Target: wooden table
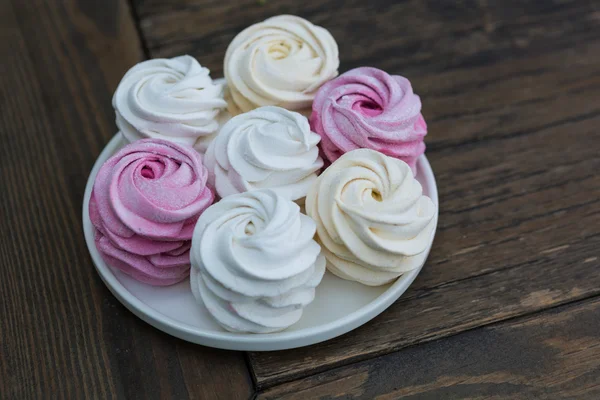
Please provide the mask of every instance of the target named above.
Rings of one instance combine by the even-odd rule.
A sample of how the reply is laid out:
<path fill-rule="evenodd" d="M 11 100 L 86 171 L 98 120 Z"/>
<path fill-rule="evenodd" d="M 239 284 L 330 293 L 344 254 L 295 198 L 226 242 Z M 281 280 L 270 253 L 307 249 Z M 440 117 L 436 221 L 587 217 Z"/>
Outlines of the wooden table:
<path fill-rule="evenodd" d="M 600 399 L 600 3 L 580 0 L 432 1 L 162 0 L 53 0 L 7 0 L 0 2 L 1 134 L 0 398 L 116 398 L 283 399 L 344 398 L 379 399 L 503 398 Z M 440 195 L 440 220 L 433 250 L 420 276 L 402 298 L 380 316 L 348 335 L 304 349 L 266 353 L 242 353 L 210 349 L 171 338 L 134 317 L 106 289 L 93 268 L 82 235 L 81 208 L 85 182 L 95 158 L 116 130 L 110 97 L 124 72 L 141 59 L 190 53 L 220 77 L 226 44 L 245 26 L 280 13 L 295 13 L 329 29 L 340 44 L 341 71 L 366 64 L 407 76 L 422 99 L 429 128 L 427 155 L 437 176 Z"/>

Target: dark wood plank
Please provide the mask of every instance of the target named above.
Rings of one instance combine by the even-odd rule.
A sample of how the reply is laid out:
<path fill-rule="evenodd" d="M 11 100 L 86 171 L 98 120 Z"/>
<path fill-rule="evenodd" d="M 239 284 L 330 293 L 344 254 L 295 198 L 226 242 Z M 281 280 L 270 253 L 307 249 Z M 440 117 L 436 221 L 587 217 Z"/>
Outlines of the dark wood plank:
<path fill-rule="evenodd" d="M 600 84 L 600 39 L 581 44 L 572 42 L 576 49 L 560 49 L 553 53 L 511 58 L 494 64 L 450 71 L 432 77 L 430 104 L 435 115 L 430 124 L 429 157 L 437 176 L 441 202 L 439 230 L 430 258 L 422 273 L 403 299 L 380 317 L 363 328 L 344 337 L 304 350 L 250 355 L 258 384 L 264 387 L 339 365 L 382 354 L 407 345 L 451 334 L 480 325 L 597 294 L 600 282 L 593 277 L 600 263 L 597 252 L 600 229 L 600 180 L 598 176 L 600 136 L 597 132 L 600 110 L 596 98 Z"/>
<path fill-rule="evenodd" d="M 332 31 L 340 43 L 341 70 L 362 65 L 371 65 L 408 76 L 424 102 L 424 112 L 431 130 L 427 140 L 429 151 L 476 141 L 530 132 L 598 111 L 595 102 L 588 101 L 588 93 L 581 89 L 598 89 L 597 58 L 592 57 L 599 52 L 600 28 L 599 12 L 591 1 L 534 2 L 473 2 L 447 3 L 413 1 L 395 2 L 380 0 L 369 2 L 345 2 L 343 7 L 332 0 L 308 3 L 289 1 L 267 2 L 263 4 L 250 0 L 243 2 L 243 6 L 209 0 L 181 0 L 174 2 L 159 0 L 139 1 L 142 23 L 153 56 L 172 56 L 186 52 L 193 54 L 217 76 L 221 74 L 223 54 L 231 38 L 248 24 L 282 12 L 296 13 L 323 25 Z M 343 19 L 330 11 L 339 7 L 344 15 Z M 160 33 L 168 28 L 176 31 L 164 35 Z M 215 36 L 221 39 L 218 45 L 212 45 Z M 566 94 L 571 101 L 563 101 Z"/>
<path fill-rule="evenodd" d="M 14 0 L 0 2 L 0 29 L 3 39 L 0 44 L 0 86 L 0 130 L 2 138 L 0 149 L 0 235 L 0 294 L 0 399 L 32 398 L 203 398 L 246 399 L 252 394 L 252 385 L 243 354 L 209 349 L 184 343 L 158 331 L 133 316 L 105 288 L 92 266 L 82 235 L 81 208 L 84 186 L 93 162 L 103 146 L 115 132 L 111 95 L 124 72 L 143 57 L 135 28 L 125 0 L 102 1 L 64 0 L 51 2 Z"/>
<path fill-rule="evenodd" d="M 219 74 L 225 46 L 235 33 L 250 23 L 281 12 L 297 13 L 331 29 L 342 45 L 342 70 L 366 63 L 409 76 L 425 102 L 425 114 L 430 124 L 429 155 L 438 176 L 442 201 L 440 230 L 429 264 L 406 297 L 374 322 L 347 336 L 307 350 L 251 355 L 259 385 L 266 386 L 501 320 L 598 294 L 597 266 L 599 181 L 593 174 L 598 170 L 597 97 L 600 47 L 597 10 L 592 2 L 463 2 L 442 7 L 436 2 L 270 2 L 244 2 L 229 6 L 226 2 L 181 0 L 173 2 L 146 0 L 137 2 L 152 56 L 190 52 Z M 160 396 L 185 397 L 187 390 L 201 398 L 237 387 L 250 391 L 244 368 L 227 371 L 229 358 L 241 366 L 239 354 L 187 349 L 176 352 L 190 357 L 173 358 L 173 344 L 141 323 L 115 303 L 88 270 L 74 272 L 75 285 L 95 283 L 85 302 L 76 304 L 70 286 L 58 280 L 73 271 L 43 275 L 43 283 L 52 282 L 57 295 L 41 284 L 24 285 L 33 273 L 30 264 L 41 265 L 42 259 L 53 271 L 71 262 L 88 262 L 79 252 L 82 240 L 68 231 L 80 222 L 69 207 L 80 203 L 84 180 L 93 159 L 113 129 L 109 103 L 111 91 L 126 67 L 119 71 L 122 50 L 108 21 L 113 14 L 110 6 L 93 7 L 94 2 L 67 3 L 73 16 L 65 22 L 57 18 L 61 37 L 49 51 L 44 41 L 53 30 L 38 28 L 48 21 L 28 14 L 44 5 L 16 4 L 14 14 L 25 15 L 21 36 L 38 40 L 24 52 L 5 52 L 14 58 L 25 52 L 38 80 L 24 85 L 25 78 L 2 87 L 42 94 L 28 98 L 36 104 L 23 107 L 37 119 L 21 119 L 22 105 L 3 107 L 3 120 L 17 119 L 19 127 L 34 126 L 33 132 L 9 140 L 18 141 L 21 151 L 34 134 L 49 142 L 31 151 L 37 162 L 19 165 L 18 153 L 3 157 L 2 174 L 15 180 L 2 183 L 3 194 L 22 184 L 25 196 L 10 195 L 2 199 L 3 215 L 13 213 L 18 201 L 23 210 L 3 220 L 13 223 L 29 218 L 30 227 L 1 231 L 14 237 L 17 244 L 3 243 L 0 248 L 4 265 L 25 264 L 26 277 L 2 272 L 8 289 L 16 296 L 32 291 L 23 303 L 31 316 L 11 316 L 12 334 L 1 336 L 2 372 L 12 371 L 11 359 L 32 361 L 28 340 L 42 348 L 42 363 L 67 350 L 59 371 L 73 372 L 83 359 L 90 369 L 88 353 L 108 360 L 107 378 L 85 377 L 94 385 L 75 390 L 63 382 L 51 383 L 72 391 L 65 395 L 96 394 L 93 388 L 104 387 L 106 394 L 147 397 Z M 80 317 L 73 333 L 69 324 L 53 321 L 39 333 L 30 333 L 40 303 L 48 307 L 59 304 L 66 313 Z M 11 252 L 27 249 L 31 236 L 49 234 L 51 227 L 61 237 L 42 243 L 36 253 L 18 257 Z M 50 385 L 53 375 L 41 368 L 23 381 L 33 390 Z M 218 365 L 230 379 L 212 387 L 198 386 L 212 370 L 210 365 Z M 119 309 L 121 326 L 113 327 L 98 298 Z M 81 320 L 77 307 L 89 309 L 90 304 L 103 321 Z M 85 63 L 71 65 L 64 60 L 87 52 Z M 43 347 L 47 342 L 63 344 L 48 357 Z M 116 357 L 111 350 L 116 342 L 126 351 Z M 11 18 L 3 13 L 4 29 L 10 34 Z M 41 170 L 30 177 L 21 170 L 33 166 Z M 15 340 L 20 329 L 29 332 L 30 338 Z M 91 351 L 89 342 L 110 340 Z M 96 336 L 85 331 L 89 326 L 102 329 Z M 82 335 L 87 343 L 66 346 Z M 46 338 L 62 329 L 69 332 L 65 336 Z M 69 149 L 58 164 L 55 160 L 62 149 Z M 74 70 L 66 79 L 59 73 Z M 140 53 L 138 46 L 126 56 Z M 55 206 L 47 216 L 46 205 Z M 5 79 L 18 75 L 12 70 Z"/>
<path fill-rule="evenodd" d="M 397 302 L 379 317 L 351 333 L 333 340 L 304 349 L 273 353 L 252 353 L 251 358 L 259 387 L 267 387 L 339 366 L 385 354 L 404 347 L 456 334 L 469 329 L 521 315 L 532 313 L 558 305 L 599 294 L 600 280 L 596 274 L 598 267 L 597 249 L 600 244 L 597 234 L 594 238 L 582 238 L 581 243 L 569 245 L 571 252 L 562 257 L 554 256 L 543 257 L 538 261 L 469 279 L 448 284 L 420 293 L 411 290 L 410 296 Z M 600 220 L 596 217 L 591 223 L 599 224 Z"/>
<path fill-rule="evenodd" d="M 457 2 L 372 0 L 367 2 L 358 0 L 325 0 L 306 2 L 291 0 L 266 1 L 248 0 L 229 2 L 214 0 L 133 0 L 141 19 L 141 28 L 153 56 L 171 56 L 187 53 L 195 56 L 216 75 L 221 74 L 224 50 L 235 35 L 247 26 L 271 16 L 284 13 L 299 15 L 329 29 L 337 40 L 340 48 L 341 70 L 363 65 L 371 65 L 407 75 L 439 73 L 452 68 L 463 68 L 478 64 L 491 64 L 519 54 L 551 52 L 559 48 L 569 48 L 572 37 L 579 37 L 581 43 L 590 37 L 597 37 L 597 10 L 592 0 L 548 1 L 522 0 L 496 1 L 469 0 Z"/>
<path fill-rule="evenodd" d="M 458 151 L 440 152 L 433 160 L 446 168 L 439 180 L 455 186 L 440 185 L 442 202 L 440 229 L 429 261 L 421 274 L 403 298 L 380 317 L 355 332 L 304 351 L 253 354 L 252 358 L 259 383 L 268 384 L 309 373 L 315 369 L 387 352 L 412 343 L 449 334 L 496 320 L 549 307 L 555 304 L 598 293 L 600 282 L 597 278 L 600 217 L 598 210 L 600 195 L 600 180 L 595 172 L 600 167 L 595 144 L 600 137 L 595 132 L 599 117 L 527 136 L 496 143 L 497 157 L 491 157 L 491 167 L 480 167 L 481 159 L 471 158 L 468 164 Z M 569 157 L 562 150 L 566 147 L 571 129 L 595 139 L 586 147 L 586 141 L 573 147 Z M 563 161 L 548 167 L 546 159 L 534 156 L 542 147 L 550 160 L 564 157 Z M 464 167 L 463 181 L 451 181 L 451 175 Z M 530 171 L 522 171 L 521 166 L 529 160 Z M 521 151 L 511 155 L 509 150 L 521 147 Z M 466 151 L 477 154 L 477 148 Z"/>
<path fill-rule="evenodd" d="M 335 398 L 352 399 L 484 399 L 600 399 L 600 298 L 590 300 L 501 324 L 468 332 L 446 339 L 414 347 L 367 362 L 360 362 L 267 390 L 257 397 L 262 400 L 327 399 Z"/>
<path fill-rule="evenodd" d="M 598 293 L 598 280 L 586 278 L 599 266 L 596 254 L 599 220 L 597 210 L 600 183 L 594 172 L 598 169 L 597 150 L 600 138 L 596 132 L 600 110 L 594 98 L 600 87 L 600 17 L 593 1 L 495 2 L 471 1 L 452 3 L 406 1 L 338 2 L 334 0 L 307 3 L 284 1 L 262 3 L 247 1 L 235 5 L 206 0 L 145 0 L 138 3 L 144 32 L 153 56 L 170 56 L 188 51 L 219 75 L 224 51 L 232 37 L 248 24 L 282 12 L 301 15 L 330 29 L 340 43 L 341 70 L 367 64 L 408 76 L 424 102 L 424 113 L 429 123 L 428 152 L 439 182 L 441 205 L 440 230 L 427 266 L 404 299 L 379 318 L 351 335 L 305 350 L 250 355 L 259 386 L 267 386 L 339 365 L 381 354 L 409 345 Z M 578 273 L 572 274 L 564 265 L 572 266 Z"/>

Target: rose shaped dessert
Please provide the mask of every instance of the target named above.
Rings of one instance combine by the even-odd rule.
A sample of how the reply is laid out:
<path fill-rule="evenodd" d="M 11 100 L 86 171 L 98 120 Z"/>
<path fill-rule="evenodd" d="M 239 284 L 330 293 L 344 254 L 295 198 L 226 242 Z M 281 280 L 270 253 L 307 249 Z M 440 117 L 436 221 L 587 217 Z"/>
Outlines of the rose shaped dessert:
<path fill-rule="evenodd" d="M 318 134 L 311 132 L 308 120 L 298 113 L 289 111 L 279 107 L 268 106 L 259 108 L 234 117 L 223 126 L 220 133 L 212 143 L 206 153 L 205 162 L 209 172 L 209 181 L 221 197 L 261 188 L 270 188 L 279 194 L 291 200 L 297 200 L 305 197 L 308 189 L 317 178 L 317 172 L 323 165 L 317 145 L 321 139 Z"/>
<path fill-rule="evenodd" d="M 209 312 L 225 329 L 235 332 L 268 333 L 282 330 L 299 321 L 304 307 L 314 300 L 316 286 L 320 283 L 325 271 L 325 261 L 319 245 L 314 241 L 315 223 L 308 217 L 300 213 L 298 205 L 270 190 L 257 190 L 227 197 L 207 209 L 199 219 L 193 234 L 191 257 L 192 268 L 190 281 L 193 294 L 199 303 L 204 303 Z"/>
<path fill-rule="evenodd" d="M 437 210 L 431 199 L 422 194 L 422 188 L 405 162 L 370 149 L 360 149 L 346 153 L 323 172 L 309 191 L 306 200 L 306 213 L 317 222 L 317 234 L 327 261 L 327 268 L 337 276 L 372 286 L 381 285 L 391 281 L 406 272 L 420 267 L 425 260 L 428 248 L 432 241 L 437 218 Z"/>
<path fill-rule="evenodd" d="M 427 127 L 421 112 L 421 102 L 419 96 L 413 93 L 412 86 L 406 78 L 399 76 L 392 76 L 376 68 L 362 67 L 347 72 L 322 86 L 318 92 L 312 105 L 311 128 L 322 137 L 322 150 L 328 161 L 333 162 L 344 153 L 359 148 L 369 148 L 400 159 L 408 163 L 416 175 L 416 161 L 425 150 L 423 139 L 427 132 Z"/>
<path fill-rule="evenodd" d="M 200 155 L 190 147 L 179 145 L 168 141 L 156 139 L 144 139 L 128 145 L 104 163 L 96 177 L 89 205 L 90 219 L 96 230 L 96 246 L 107 263 L 142 282 L 162 286 L 176 283 L 188 277 L 190 267 L 189 252 L 193 230 L 198 217 L 213 201 L 214 195 L 206 185 L 207 173 L 202 164 Z"/>
<path fill-rule="evenodd" d="M 155 59 L 142 62 L 130 69 L 122 79 L 113 97 L 113 106 L 116 112 L 116 122 L 123 135 L 131 142 L 143 138 L 155 138 L 164 139 L 196 147 L 202 153 L 220 126 L 220 119 L 225 118 L 222 112 L 227 106 L 224 96 L 224 85 L 214 83 L 209 74 L 209 69 L 202 67 L 192 56 L 181 56 L 170 59 Z"/>
<path fill-rule="evenodd" d="M 233 114 L 249 111 L 260 106 L 276 105 L 292 110 L 304 110 L 308 113 L 316 92 L 321 85 L 337 75 L 337 69 L 339 65 L 338 48 L 336 42 L 327 30 L 299 17 L 287 15 L 280 15 L 248 27 L 236 36 L 227 48 L 224 63 L 224 73 L 230 93 L 229 110 Z"/>

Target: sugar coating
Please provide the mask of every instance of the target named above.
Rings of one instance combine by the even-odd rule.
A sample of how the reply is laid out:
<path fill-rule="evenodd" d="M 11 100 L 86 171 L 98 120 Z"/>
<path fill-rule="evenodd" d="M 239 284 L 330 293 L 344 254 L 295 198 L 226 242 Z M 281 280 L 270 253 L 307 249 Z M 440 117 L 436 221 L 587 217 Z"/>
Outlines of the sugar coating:
<path fill-rule="evenodd" d="M 351 70 L 328 82 L 319 89 L 312 106 L 311 128 L 322 137 L 321 147 L 325 157 L 329 162 L 333 162 L 346 152 L 360 148 L 368 148 L 405 161 L 416 175 L 416 161 L 425 150 L 423 139 L 427 132 L 427 126 L 421 112 L 421 101 L 418 95 L 414 94 L 409 80 L 403 77 L 391 75 L 378 69 L 369 67 L 362 67 Z"/>
<path fill-rule="evenodd" d="M 189 253 L 194 226 L 201 213 L 214 201 L 214 193 L 206 186 L 207 172 L 198 153 L 190 147 L 159 139 L 144 139 L 128 145 L 104 163 L 96 177 L 89 206 L 91 220 L 96 229 L 96 246 L 106 261 L 112 266 L 145 283 L 162 286 L 176 283 L 188 277 L 190 268 Z"/>

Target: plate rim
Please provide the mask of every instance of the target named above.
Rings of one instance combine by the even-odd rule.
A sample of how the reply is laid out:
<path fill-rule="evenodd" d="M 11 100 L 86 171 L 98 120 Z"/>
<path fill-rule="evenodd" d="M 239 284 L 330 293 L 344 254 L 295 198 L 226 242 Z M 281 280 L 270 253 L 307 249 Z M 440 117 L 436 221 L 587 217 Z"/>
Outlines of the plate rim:
<path fill-rule="evenodd" d="M 298 330 L 264 334 L 234 333 L 225 331 L 219 332 L 197 328 L 174 319 L 154 309 L 132 294 L 117 278 L 111 269 L 101 257 L 95 245 L 93 228 L 89 215 L 89 201 L 95 178 L 100 167 L 119 146 L 127 142 L 119 131 L 104 147 L 94 164 L 86 184 L 83 201 L 82 218 L 85 241 L 93 263 L 102 280 L 116 298 L 129 310 L 139 318 L 156 328 L 168 334 L 193 343 L 229 350 L 252 351 L 268 351 L 288 349 L 306 346 L 325 341 L 349 332 L 376 317 L 400 297 L 412 283 L 421 270 L 427 259 L 437 231 L 439 208 L 437 185 L 433 171 L 425 155 L 421 155 L 417 161 L 424 175 L 430 197 L 436 206 L 436 222 L 431 243 L 426 251 L 426 256 L 422 265 L 418 268 L 409 272 L 395 282 L 384 292 L 370 302 L 349 314 L 328 323 Z"/>

